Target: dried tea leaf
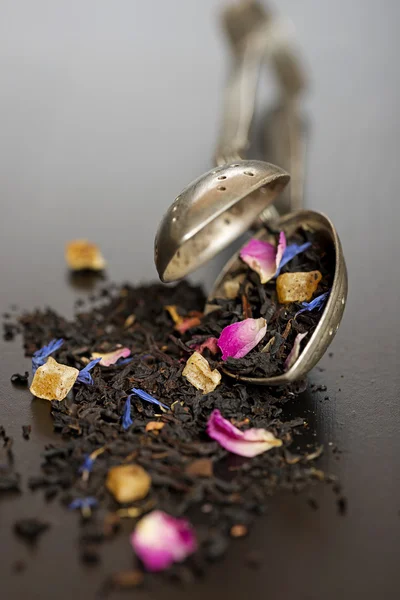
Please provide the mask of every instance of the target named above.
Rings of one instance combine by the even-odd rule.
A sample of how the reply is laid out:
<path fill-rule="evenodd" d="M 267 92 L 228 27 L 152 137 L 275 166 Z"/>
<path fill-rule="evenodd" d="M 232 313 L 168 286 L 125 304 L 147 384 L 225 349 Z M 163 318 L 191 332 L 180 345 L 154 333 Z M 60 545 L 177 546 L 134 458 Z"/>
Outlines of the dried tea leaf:
<path fill-rule="evenodd" d="M 56 400 L 60 401 L 65 398 L 73 386 L 79 374 L 79 370 L 59 363 L 50 356 L 44 365 L 38 368 L 35 374 L 29 391 L 36 397 L 48 400 Z"/>
<path fill-rule="evenodd" d="M 137 587 L 143 584 L 144 579 L 144 575 L 142 571 L 136 570 L 132 570 L 128 571 L 121 571 L 113 574 L 111 578 L 111 582 L 113 586 L 119 589 L 129 589 Z"/>
<path fill-rule="evenodd" d="M 121 465 L 111 468 L 108 472 L 106 482 L 106 487 L 113 495 L 117 502 L 122 503 L 127 503 L 142 499 L 148 494 L 151 484 L 151 479 L 147 472 L 139 465 L 129 464 L 131 465 Z"/>
<path fill-rule="evenodd" d="M 322 278 L 322 274 L 316 270 L 317 271 L 306 272 L 284 273 L 277 278 L 276 285 L 278 301 L 282 304 L 297 302 L 309 301 L 318 288 L 318 285 Z"/>
<path fill-rule="evenodd" d="M 194 352 L 192 356 L 188 360 L 182 374 L 192 385 L 206 394 L 214 391 L 221 381 L 221 375 L 217 369 L 212 371 L 208 362 L 200 353 Z"/>
<path fill-rule="evenodd" d="M 213 464 L 211 460 L 207 458 L 202 458 L 197 460 L 196 460 L 191 463 L 186 467 L 185 471 L 188 475 L 202 477 L 213 477 Z"/>

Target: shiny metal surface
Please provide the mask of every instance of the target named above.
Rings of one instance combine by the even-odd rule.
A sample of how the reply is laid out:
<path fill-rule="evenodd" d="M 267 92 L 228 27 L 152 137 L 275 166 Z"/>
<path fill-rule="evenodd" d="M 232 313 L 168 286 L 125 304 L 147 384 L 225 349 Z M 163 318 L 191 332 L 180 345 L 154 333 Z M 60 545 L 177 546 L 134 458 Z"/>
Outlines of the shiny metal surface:
<path fill-rule="evenodd" d="M 308 341 L 295 364 L 284 374 L 268 378 L 240 377 L 223 368 L 226 374 L 236 379 L 250 383 L 254 383 L 262 385 L 283 385 L 304 378 L 311 369 L 319 362 L 331 343 L 339 327 L 344 312 L 347 296 L 348 283 L 346 266 L 340 240 L 335 228 L 329 218 L 319 212 L 306 210 L 291 213 L 281 218 L 277 225 L 290 237 L 300 225 L 306 228 L 324 235 L 328 241 L 333 245 L 335 253 L 335 270 L 332 288 L 329 298 L 317 327 Z M 224 297 L 224 281 L 229 278 L 232 271 L 236 271 L 242 264 L 238 251 L 228 262 L 217 279 L 208 297 L 207 306 L 212 309 L 212 300 L 216 297 Z M 263 240 L 266 236 L 265 231 L 260 231 L 256 237 Z"/>
<path fill-rule="evenodd" d="M 200 177 L 183 190 L 168 210 L 161 223 L 155 239 L 155 262 L 160 279 L 165 282 L 171 282 L 183 278 L 213 257 L 248 229 L 262 211 L 271 203 L 289 181 L 289 175 L 278 167 L 261 161 L 247 160 L 213 169 Z"/>

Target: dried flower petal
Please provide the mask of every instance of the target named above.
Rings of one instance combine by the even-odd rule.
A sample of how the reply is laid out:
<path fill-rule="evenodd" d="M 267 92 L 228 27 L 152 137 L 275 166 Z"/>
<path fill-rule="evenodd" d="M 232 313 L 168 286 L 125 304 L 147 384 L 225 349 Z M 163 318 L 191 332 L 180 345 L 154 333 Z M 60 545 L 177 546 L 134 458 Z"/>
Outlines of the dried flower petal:
<path fill-rule="evenodd" d="M 175 305 L 166 305 L 164 308 L 169 314 L 173 321 L 175 325 L 179 325 L 183 320 L 183 318 L 177 311 L 177 306 Z"/>
<path fill-rule="evenodd" d="M 216 409 L 211 414 L 207 424 L 207 432 L 210 437 L 218 442 L 222 447 L 231 452 L 238 455 L 248 457 L 253 457 L 263 453 L 274 447 L 278 447 L 282 445 L 282 441 L 278 439 L 270 432 L 264 429 L 253 428 L 243 431 L 237 428 L 221 415 L 220 411 Z"/>
<path fill-rule="evenodd" d="M 168 410 L 169 410 L 169 407 L 158 400 L 143 390 L 142 390 L 138 388 L 132 388 L 132 392 L 140 397 L 141 399 L 151 403 L 157 405 L 163 409 Z"/>
<path fill-rule="evenodd" d="M 103 446 L 93 451 L 93 452 L 85 457 L 84 461 L 80 467 L 78 471 L 82 476 L 82 481 L 87 481 L 92 470 L 96 459 L 100 455 L 105 451 L 106 447 Z"/>
<path fill-rule="evenodd" d="M 96 460 L 91 457 L 91 455 L 86 455 L 86 456 L 83 463 L 82 464 L 79 468 L 78 472 L 81 474 L 86 473 L 90 473 L 93 467 L 95 461 Z"/>
<path fill-rule="evenodd" d="M 48 400 L 56 400 L 60 401 L 65 398 L 75 383 L 79 374 L 79 370 L 59 363 L 49 356 L 46 363 L 37 369 L 30 387 L 30 391 L 34 396 Z"/>
<path fill-rule="evenodd" d="M 222 361 L 231 357 L 237 359 L 246 356 L 265 336 L 267 329 L 267 321 L 263 318 L 254 319 L 250 318 L 225 327 L 222 331 L 218 340 L 218 345 L 222 352 Z"/>
<path fill-rule="evenodd" d="M 251 239 L 240 252 L 240 258 L 252 269 L 258 273 L 262 284 L 266 283 L 273 278 L 278 269 L 282 259 L 283 254 L 286 248 L 286 238 L 284 232 L 280 232 L 278 246 L 276 247 L 271 243 L 256 239 Z"/>
<path fill-rule="evenodd" d="M 113 495 L 116 500 L 121 504 L 133 502 L 145 498 L 147 495 L 151 486 L 151 479 L 149 475 L 140 465 L 128 464 L 126 465 L 121 465 L 111 468 L 108 472 L 106 480 L 106 487 Z"/>
<path fill-rule="evenodd" d="M 285 273 L 277 277 L 276 287 L 279 303 L 283 304 L 306 301 L 310 300 L 317 289 L 318 285 L 322 278 L 322 274 L 316 270 L 317 271 L 305 272 Z"/>
<path fill-rule="evenodd" d="M 69 510 L 84 509 L 91 508 L 97 506 L 98 502 L 96 498 L 92 497 L 86 497 L 84 498 L 77 498 L 71 502 L 68 506 Z"/>
<path fill-rule="evenodd" d="M 293 243 L 286 247 L 283 253 L 282 259 L 280 262 L 276 275 L 278 275 L 283 266 L 287 264 L 290 261 L 296 256 L 301 253 L 307 250 L 312 245 L 311 242 L 307 242 L 301 245 Z"/>
<path fill-rule="evenodd" d="M 126 400 L 125 402 L 122 421 L 122 426 L 126 431 L 133 423 L 133 421 L 131 417 L 131 395 L 129 395 Z"/>
<path fill-rule="evenodd" d="M 32 357 L 32 374 L 34 375 L 37 369 L 41 366 L 45 364 L 46 360 L 49 356 L 60 348 L 63 344 L 65 340 L 61 339 L 55 339 L 51 340 L 48 344 L 35 352 Z"/>
<path fill-rule="evenodd" d="M 130 356 L 131 352 L 129 348 L 123 347 L 124 348 L 119 348 L 111 352 L 107 353 L 101 353 L 93 352 L 91 355 L 91 359 L 100 359 L 99 363 L 101 366 L 108 367 L 113 365 L 121 358 L 126 358 Z"/>
<path fill-rule="evenodd" d="M 136 315 L 134 314 L 130 314 L 126 319 L 124 325 L 124 327 L 128 329 L 129 328 L 134 324 L 136 320 Z"/>
<path fill-rule="evenodd" d="M 175 326 L 175 329 L 181 333 L 182 334 L 186 332 L 188 330 L 196 326 L 200 325 L 201 321 L 199 316 L 192 316 L 182 320 L 180 323 Z M 202 313 L 198 313 L 201 315 L 202 317 Z"/>
<path fill-rule="evenodd" d="M 299 356 L 300 352 L 300 344 L 303 339 L 307 336 L 308 332 L 304 333 L 299 333 L 296 337 L 292 349 L 289 354 L 285 362 L 284 367 L 285 371 L 289 370 L 294 364 L 297 360 Z"/>
<path fill-rule="evenodd" d="M 207 349 L 211 352 L 210 353 L 214 355 L 218 353 L 219 351 L 218 343 L 218 339 L 214 337 L 210 337 L 200 344 L 196 346 L 192 346 L 198 353 L 202 354 L 202 352 L 206 349 Z"/>
<path fill-rule="evenodd" d="M 192 356 L 188 360 L 182 374 L 192 385 L 206 394 L 214 391 L 221 381 L 221 375 L 218 370 L 211 370 L 209 363 L 199 352 L 194 352 Z"/>
<path fill-rule="evenodd" d="M 315 309 L 319 311 L 322 309 L 329 295 L 330 291 L 329 291 L 320 295 L 315 298 L 310 302 L 303 302 L 302 305 L 304 308 L 301 309 L 296 313 L 295 318 L 300 314 L 306 311 L 311 311 Z"/>
<path fill-rule="evenodd" d="M 77 382 L 82 383 L 88 385 L 93 385 L 94 382 L 92 376 L 90 372 L 101 360 L 101 358 L 96 358 L 96 359 L 89 362 L 79 373 L 77 378 Z"/>
<path fill-rule="evenodd" d="M 94 244 L 84 239 L 71 241 L 66 246 L 65 256 L 69 268 L 73 270 L 83 270 L 88 269 L 97 271 L 105 269 L 106 263 L 97 245 Z"/>
<path fill-rule="evenodd" d="M 157 510 L 150 513 L 141 519 L 137 525 L 131 537 L 131 543 L 134 550 L 143 563 L 146 569 L 153 572 L 164 570 L 169 567 L 175 562 L 181 562 L 188 556 L 197 550 L 197 546 L 196 539 L 194 531 L 188 521 L 184 519 L 176 519 L 165 513 Z"/>

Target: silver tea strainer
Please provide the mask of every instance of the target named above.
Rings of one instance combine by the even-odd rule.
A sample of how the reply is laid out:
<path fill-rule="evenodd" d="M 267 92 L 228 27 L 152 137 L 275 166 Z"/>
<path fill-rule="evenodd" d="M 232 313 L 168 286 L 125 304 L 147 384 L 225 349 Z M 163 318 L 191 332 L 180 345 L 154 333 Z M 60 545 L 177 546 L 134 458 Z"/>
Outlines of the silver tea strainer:
<path fill-rule="evenodd" d="M 255 237 L 266 239 L 267 233 L 262 224 L 267 222 L 290 237 L 300 226 L 320 234 L 334 250 L 335 266 L 332 289 L 318 324 L 294 365 L 285 373 L 272 377 L 244 377 L 224 370 L 228 375 L 245 382 L 267 385 L 281 385 L 303 378 L 321 358 L 330 344 L 338 328 L 344 311 L 347 294 L 347 271 L 340 241 L 332 222 L 321 213 L 309 210 L 298 210 L 302 203 L 304 171 L 304 148 L 299 107 L 299 95 L 304 87 L 304 77 L 294 51 L 287 41 L 280 21 L 270 15 L 256 2 L 246 0 L 225 10 L 224 24 L 235 55 L 234 68 L 227 88 L 223 122 L 216 154 L 217 167 L 201 176 L 184 189 L 169 208 L 160 225 L 155 240 L 155 262 L 161 281 L 172 282 L 181 279 L 208 261 L 256 223 L 261 226 Z M 293 177 L 289 188 L 290 175 L 280 167 L 258 160 L 245 160 L 244 156 L 249 144 L 249 133 L 253 118 L 259 73 L 266 56 L 270 59 L 276 73 L 281 93 L 280 105 L 274 114 L 272 145 L 274 154 L 281 156 L 284 166 L 293 172 Z M 213 298 L 225 296 L 224 282 L 240 264 L 238 252 L 228 262 L 218 277 L 208 297 L 206 310 L 211 306 Z"/>

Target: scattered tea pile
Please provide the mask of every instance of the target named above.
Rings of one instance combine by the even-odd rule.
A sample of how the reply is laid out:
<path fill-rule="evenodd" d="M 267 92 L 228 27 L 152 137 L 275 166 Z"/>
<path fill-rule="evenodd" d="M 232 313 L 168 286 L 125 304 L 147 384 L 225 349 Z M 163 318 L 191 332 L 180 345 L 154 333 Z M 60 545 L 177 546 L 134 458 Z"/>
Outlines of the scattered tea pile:
<path fill-rule="evenodd" d="M 222 364 L 239 373 L 275 374 L 291 367 L 299 354 L 301 340 L 315 329 L 331 283 L 330 258 L 320 242 L 301 230 L 287 245 L 281 233 L 277 245 L 252 242 L 242 256 L 243 265 L 232 281 L 225 282 L 226 298 L 216 300 L 217 309 L 204 315 L 205 298 L 201 290 L 184 282 L 172 287 L 155 284 L 136 287 L 107 285 L 85 310 L 80 306 L 74 321 L 68 321 L 49 309 L 23 315 L 18 322 L 23 334 L 26 354 L 33 357 L 32 394 L 52 401 L 53 428 L 60 433 L 60 445 L 45 447 L 42 473 L 31 476 L 29 483 L 31 490 L 42 489 L 47 498 L 58 496 L 68 510 L 77 510 L 84 516 L 81 537 L 82 559 L 93 562 L 98 559 L 98 546 L 116 533 L 121 519 L 129 519 L 132 526 L 131 544 L 142 569 L 155 572 L 170 567 L 183 577 L 203 571 L 206 562 L 223 556 L 231 539 L 244 536 L 255 517 L 263 512 L 267 497 L 280 490 L 298 491 L 316 481 L 335 481 L 312 465 L 322 449 L 312 447 L 300 453 L 292 442 L 304 425 L 303 418 L 285 418 L 285 403 L 305 389 L 305 382 L 279 389 L 245 385 L 221 374 Z M 115 575 L 111 583 L 120 586 L 136 585 L 143 580 L 138 569 Z M 18 481 L 10 475 L 10 485 L 18 486 Z"/>

